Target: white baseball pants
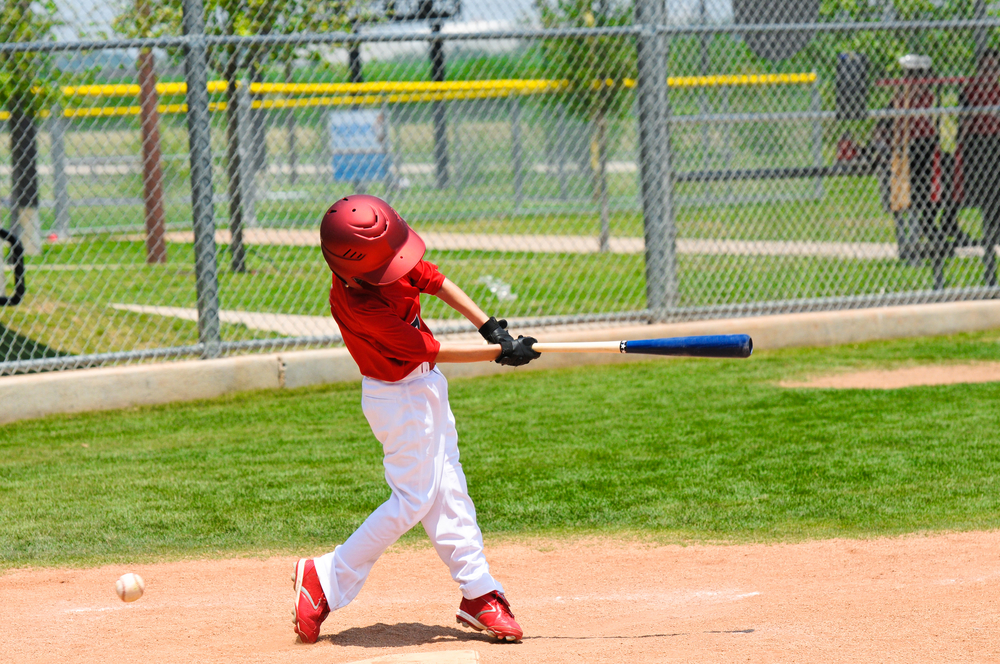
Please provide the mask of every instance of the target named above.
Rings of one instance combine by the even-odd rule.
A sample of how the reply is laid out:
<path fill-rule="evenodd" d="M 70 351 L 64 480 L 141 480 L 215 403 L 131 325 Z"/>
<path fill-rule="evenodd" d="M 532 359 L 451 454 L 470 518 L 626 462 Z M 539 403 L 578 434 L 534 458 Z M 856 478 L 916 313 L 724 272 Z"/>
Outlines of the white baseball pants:
<path fill-rule="evenodd" d="M 350 603 L 360 591 L 374 564 L 387 547 L 420 522 L 466 598 L 472 599 L 495 590 L 503 592 L 502 586 L 491 577 L 483 549 L 483 541 L 459 458 L 455 420 L 448 402 L 447 381 L 437 368 L 430 369 L 426 363 L 401 381 L 390 383 L 365 377 L 362 384 L 362 409 L 376 437 L 383 444 L 386 481 L 392 490 L 390 498 L 376 509 L 350 537 L 333 551 L 315 560 L 317 573 L 331 610 L 339 609 Z"/>

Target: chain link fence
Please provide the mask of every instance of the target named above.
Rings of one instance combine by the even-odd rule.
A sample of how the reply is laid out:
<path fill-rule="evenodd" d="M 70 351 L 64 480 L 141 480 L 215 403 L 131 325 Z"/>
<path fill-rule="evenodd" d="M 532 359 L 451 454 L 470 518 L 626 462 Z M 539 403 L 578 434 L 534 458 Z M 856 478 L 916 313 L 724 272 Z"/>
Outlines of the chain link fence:
<path fill-rule="evenodd" d="M 986 1 L 767 2 L 696 0 L 607 0 L 327 2 L 320 0 L 127 0 L 102 6 L 87 0 L 0 0 L 0 132 L 0 192 L 3 202 L 0 374 L 332 344 L 341 340 L 328 308 L 329 273 L 318 249 L 318 222 L 331 200 L 355 191 L 387 198 L 428 243 L 428 256 L 488 311 L 522 326 L 677 320 L 997 297 L 995 254 L 1000 237 L 1000 8 Z M 432 297 L 424 314 L 439 334 L 472 329 Z"/>

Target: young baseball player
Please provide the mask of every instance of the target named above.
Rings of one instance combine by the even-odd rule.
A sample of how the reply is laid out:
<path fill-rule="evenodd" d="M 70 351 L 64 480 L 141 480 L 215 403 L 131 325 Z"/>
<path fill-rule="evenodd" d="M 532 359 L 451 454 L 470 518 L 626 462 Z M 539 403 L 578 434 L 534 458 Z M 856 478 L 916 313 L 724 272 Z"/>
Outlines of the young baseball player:
<path fill-rule="evenodd" d="M 362 409 L 384 451 L 385 477 L 392 491 L 388 500 L 377 508 L 345 542 L 321 557 L 299 560 L 295 567 L 294 628 L 302 642 L 314 643 L 329 612 L 346 606 L 357 596 L 371 569 L 384 550 L 420 521 L 463 595 L 457 615 L 457 621 L 506 642 L 520 640 L 523 632 L 512 614 L 501 584 L 491 576 L 483 550 L 483 541 L 459 458 L 455 421 L 448 403 L 447 381 L 436 367 L 437 362 L 495 361 L 508 366 L 521 366 L 541 355 L 532 349 L 535 339 L 528 337 L 511 338 L 504 322 L 488 316 L 455 284 L 424 260 L 425 243 L 386 202 L 374 196 L 352 195 L 337 201 L 324 215 L 321 227 L 322 252 L 333 273 L 330 307 L 347 347 L 362 372 Z M 480 347 L 438 343 L 420 316 L 420 293 L 437 296 L 476 325 L 489 344 Z"/>

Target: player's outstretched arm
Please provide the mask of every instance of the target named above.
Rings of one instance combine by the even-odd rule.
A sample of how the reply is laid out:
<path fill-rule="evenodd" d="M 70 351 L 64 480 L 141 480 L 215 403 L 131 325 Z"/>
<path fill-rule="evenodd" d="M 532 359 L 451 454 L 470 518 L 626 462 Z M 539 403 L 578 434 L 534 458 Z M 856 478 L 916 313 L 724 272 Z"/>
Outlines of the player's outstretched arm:
<path fill-rule="evenodd" d="M 435 362 L 444 363 L 463 363 L 485 361 L 495 361 L 502 351 L 501 346 L 491 345 L 471 345 L 467 343 L 452 343 L 446 342 L 441 344 Z"/>
<path fill-rule="evenodd" d="M 464 316 L 475 325 L 485 340 L 491 344 L 501 344 L 515 341 L 506 330 L 507 324 L 505 320 L 498 321 L 495 317 L 488 317 L 462 289 L 446 277 L 443 285 L 436 295 L 443 301 Z"/>
<path fill-rule="evenodd" d="M 436 296 L 465 317 L 479 329 L 490 319 L 479 307 L 462 289 L 446 277 L 441 287 Z"/>
<path fill-rule="evenodd" d="M 531 347 L 537 341 L 532 337 L 519 336 L 517 339 L 499 344 L 479 345 L 471 345 L 467 343 L 442 343 L 436 358 L 436 362 L 447 363 L 458 363 L 484 361 L 495 361 L 500 364 L 508 366 L 522 366 L 542 355 Z"/>
<path fill-rule="evenodd" d="M 457 362 L 495 361 L 506 366 L 521 366 L 541 356 L 531 348 L 536 341 L 533 337 L 519 337 L 515 340 L 506 330 L 506 321 L 498 321 L 494 318 L 488 317 L 462 289 L 446 277 L 436 296 L 464 316 L 474 324 L 490 345 L 486 346 L 471 346 L 467 344 L 455 344 L 443 343 L 435 361 L 446 363 Z"/>

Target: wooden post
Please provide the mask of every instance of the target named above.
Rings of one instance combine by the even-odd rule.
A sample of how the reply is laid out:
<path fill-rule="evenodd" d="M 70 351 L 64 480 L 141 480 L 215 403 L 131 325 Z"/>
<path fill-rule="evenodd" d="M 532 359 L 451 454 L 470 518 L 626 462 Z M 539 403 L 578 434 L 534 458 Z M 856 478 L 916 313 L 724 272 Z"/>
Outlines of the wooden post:
<path fill-rule="evenodd" d="M 147 264 L 167 263 L 167 253 L 165 239 L 165 215 L 159 122 L 154 55 L 151 49 L 141 49 L 138 58 L 138 74 L 140 89 L 140 107 L 141 111 L 143 180 L 145 213 Z"/>

